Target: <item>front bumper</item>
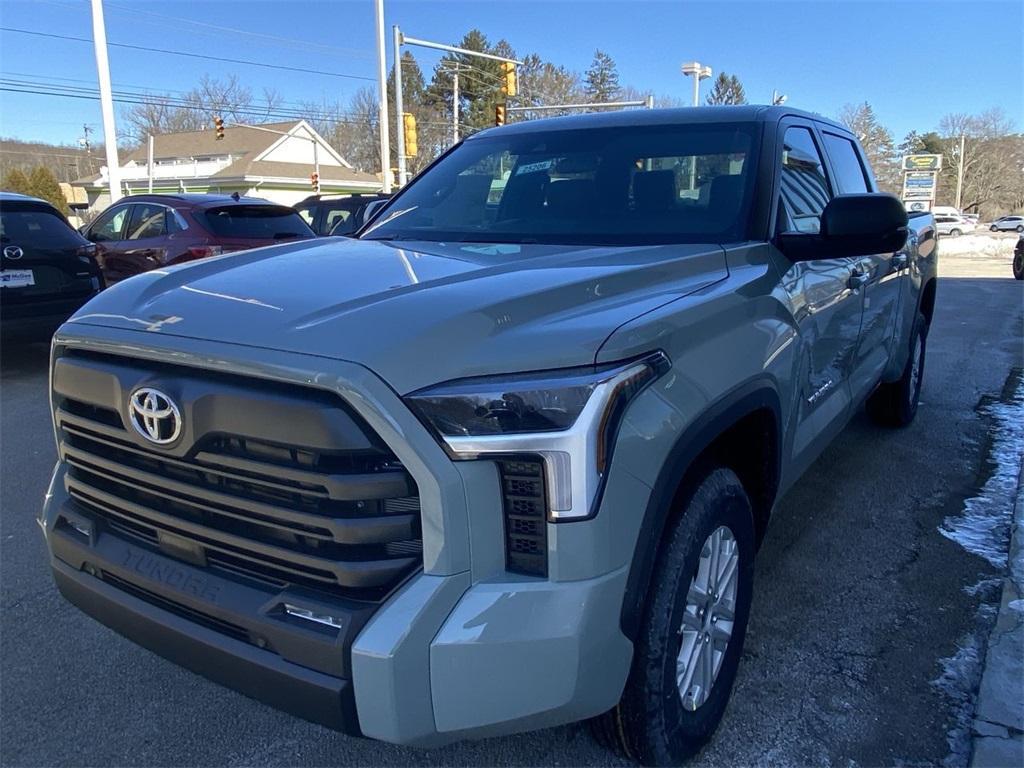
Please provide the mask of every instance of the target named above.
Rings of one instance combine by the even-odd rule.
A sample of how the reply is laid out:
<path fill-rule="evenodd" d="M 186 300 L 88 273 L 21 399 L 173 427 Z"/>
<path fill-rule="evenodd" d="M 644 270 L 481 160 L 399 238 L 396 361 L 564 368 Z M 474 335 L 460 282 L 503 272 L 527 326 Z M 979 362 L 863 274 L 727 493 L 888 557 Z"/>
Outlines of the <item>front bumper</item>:
<path fill-rule="evenodd" d="M 608 710 L 620 697 L 632 659 L 632 646 L 619 627 L 631 546 L 615 534 L 613 509 L 636 509 L 650 490 L 627 473 L 611 472 L 600 515 L 590 521 L 550 526 L 550 579 L 521 578 L 505 571 L 498 471 L 488 462 L 453 463 L 383 382 L 365 369 L 349 363 L 309 359 L 285 353 L 265 353 L 258 369 L 233 357 L 239 351 L 225 345 L 103 329 L 104 341 L 91 340 L 87 346 L 118 354 L 195 360 L 195 365 L 321 386 L 339 392 L 385 439 L 414 476 L 421 491 L 425 565 L 382 604 L 369 606 L 365 614 L 335 603 L 328 612 L 347 616 L 344 630 L 328 640 L 297 635 L 294 626 L 282 626 L 276 607 L 283 599 L 151 551 L 143 568 L 132 541 L 100 524 L 86 536 L 69 523 L 76 512 L 64 489 L 62 464 L 57 467 L 40 522 L 47 536 L 55 578 L 63 594 L 76 606 L 136 642 L 200 674 L 295 715 L 340 730 L 399 744 L 434 746 L 460 739 L 514 732 L 579 720 Z M 57 344 L 80 343 L 68 336 L 70 324 L 58 336 Z"/>

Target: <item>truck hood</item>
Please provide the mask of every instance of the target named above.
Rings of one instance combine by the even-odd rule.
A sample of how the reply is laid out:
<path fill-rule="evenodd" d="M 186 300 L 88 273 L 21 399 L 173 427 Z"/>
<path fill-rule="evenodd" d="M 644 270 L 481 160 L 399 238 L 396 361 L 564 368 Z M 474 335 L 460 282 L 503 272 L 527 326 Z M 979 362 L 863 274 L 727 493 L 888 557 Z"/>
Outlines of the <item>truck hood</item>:
<path fill-rule="evenodd" d="M 469 376 L 592 364 L 603 342 L 617 327 L 648 311 L 728 276 L 724 252 L 719 245 L 674 245 L 616 247 L 361 241 L 330 238 L 273 246 L 145 273 L 109 288 L 76 313 L 71 322 L 304 353 L 352 361 L 374 370 L 402 395 L 432 383 Z"/>

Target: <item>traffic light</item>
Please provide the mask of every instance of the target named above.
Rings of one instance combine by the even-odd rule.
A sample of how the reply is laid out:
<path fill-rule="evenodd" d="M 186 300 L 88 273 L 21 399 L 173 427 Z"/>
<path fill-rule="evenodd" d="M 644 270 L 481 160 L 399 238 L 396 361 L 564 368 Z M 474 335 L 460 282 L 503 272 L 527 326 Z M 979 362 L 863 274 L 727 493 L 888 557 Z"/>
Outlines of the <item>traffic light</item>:
<path fill-rule="evenodd" d="M 224 121 L 222 117 L 216 116 L 215 115 L 214 120 L 216 140 L 220 140 L 224 138 L 225 133 L 224 128 Z"/>
<path fill-rule="evenodd" d="M 405 157 L 415 157 L 418 151 L 417 144 L 417 128 L 415 115 L 408 113 L 403 113 L 403 128 L 405 151 Z"/>
<path fill-rule="evenodd" d="M 502 87 L 502 92 L 509 97 L 513 97 L 517 95 L 517 84 L 516 67 L 515 63 L 508 61 L 501 62 L 504 79 Z"/>
<path fill-rule="evenodd" d="M 319 175 L 316 171 L 310 174 L 310 181 L 314 192 L 319 193 L 320 191 Z"/>
<path fill-rule="evenodd" d="M 495 106 L 495 126 L 501 126 L 505 125 L 506 119 L 506 108 L 504 104 L 499 104 Z"/>

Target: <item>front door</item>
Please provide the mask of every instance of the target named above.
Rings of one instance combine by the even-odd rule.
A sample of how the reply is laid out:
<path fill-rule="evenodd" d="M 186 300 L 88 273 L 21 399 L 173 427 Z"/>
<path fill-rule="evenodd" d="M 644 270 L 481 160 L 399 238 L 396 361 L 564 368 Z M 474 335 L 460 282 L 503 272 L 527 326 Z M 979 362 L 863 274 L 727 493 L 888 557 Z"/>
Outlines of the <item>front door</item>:
<path fill-rule="evenodd" d="M 843 257 L 829 258 L 825 252 L 820 259 L 795 263 L 778 253 L 783 274 L 781 289 L 797 322 L 799 351 L 794 410 L 796 421 L 792 454 L 797 463 L 809 463 L 844 425 L 849 414 L 851 399 L 849 380 L 860 331 L 862 308 L 860 292 L 852 282 L 855 260 Z M 792 121 L 782 128 L 780 195 L 777 231 L 820 232 L 821 214 L 833 194 L 820 148 L 812 128 L 801 121 Z"/>

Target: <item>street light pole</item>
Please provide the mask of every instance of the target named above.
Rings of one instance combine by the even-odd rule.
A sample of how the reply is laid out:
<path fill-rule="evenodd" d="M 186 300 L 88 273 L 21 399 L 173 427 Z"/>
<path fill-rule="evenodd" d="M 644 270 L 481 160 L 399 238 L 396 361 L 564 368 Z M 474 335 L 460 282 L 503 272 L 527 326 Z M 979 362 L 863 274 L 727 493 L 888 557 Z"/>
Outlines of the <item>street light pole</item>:
<path fill-rule="evenodd" d="M 378 72 L 378 122 L 381 163 L 381 172 L 383 184 L 383 192 L 389 194 L 392 190 L 392 179 L 390 165 L 390 146 L 388 104 L 386 77 L 386 59 L 384 15 L 383 0 L 375 0 Z"/>
<path fill-rule="evenodd" d="M 453 145 L 459 143 L 459 76 L 458 65 L 457 62 L 452 72 L 453 80 Z"/>
<path fill-rule="evenodd" d="M 92 0 L 92 12 L 94 44 L 101 104 L 111 203 L 118 201 L 122 197 L 121 178 L 117 149 L 112 94 L 102 0 Z"/>
<path fill-rule="evenodd" d="M 401 188 L 406 182 L 406 171 L 405 140 L 403 126 L 403 114 L 404 110 L 402 80 L 401 59 L 402 34 L 397 24 L 393 28 L 393 39 L 396 119 L 396 130 L 398 173 L 397 183 Z"/>
<path fill-rule="evenodd" d="M 700 80 L 710 78 L 712 74 L 712 68 L 709 66 L 705 66 L 696 61 L 686 63 L 681 66 L 681 70 L 683 74 L 694 78 L 693 87 L 693 106 L 699 106 L 700 86 Z"/>

